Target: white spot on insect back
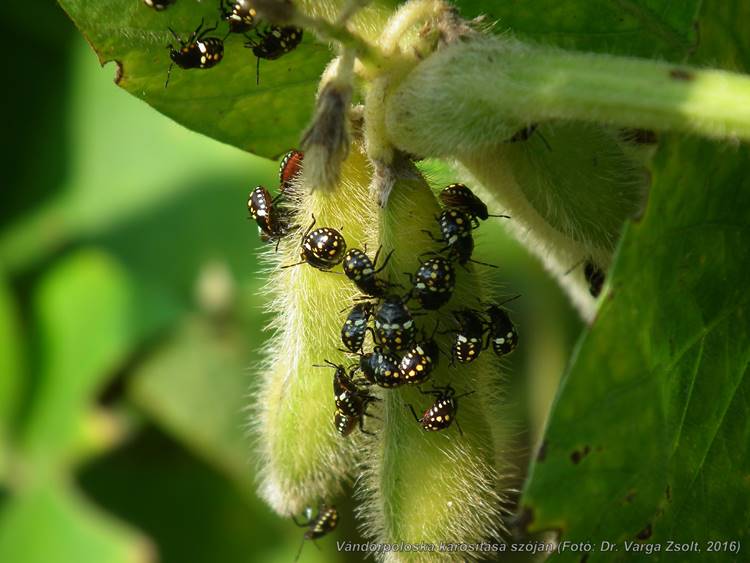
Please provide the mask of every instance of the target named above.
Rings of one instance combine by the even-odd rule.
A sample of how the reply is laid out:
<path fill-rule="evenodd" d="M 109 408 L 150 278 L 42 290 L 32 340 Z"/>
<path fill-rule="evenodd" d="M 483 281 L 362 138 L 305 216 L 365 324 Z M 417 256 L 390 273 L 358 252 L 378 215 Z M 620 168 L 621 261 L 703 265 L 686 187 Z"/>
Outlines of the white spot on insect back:
<path fill-rule="evenodd" d="M 205 54 L 207 52 L 207 48 L 205 43 L 201 41 L 200 41 L 196 43 L 200 51 L 200 52 Z"/>

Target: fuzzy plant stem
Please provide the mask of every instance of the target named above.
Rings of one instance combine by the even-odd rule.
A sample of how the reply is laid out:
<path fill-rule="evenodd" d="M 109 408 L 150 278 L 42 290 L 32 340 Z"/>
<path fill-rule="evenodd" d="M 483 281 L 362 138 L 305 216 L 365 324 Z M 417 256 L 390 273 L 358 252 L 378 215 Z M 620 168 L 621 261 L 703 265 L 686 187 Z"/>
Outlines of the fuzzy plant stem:
<path fill-rule="evenodd" d="M 457 148 L 466 149 L 511 138 L 521 126 L 553 120 L 574 120 L 617 126 L 679 131 L 717 138 L 750 139 L 750 77 L 725 71 L 700 69 L 663 62 L 566 51 L 530 46 L 505 37 L 481 37 L 443 49 L 415 68 L 389 99 L 387 120 L 393 145 L 407 152 L 424 156 L 444 156 L 454 154 Z"/>

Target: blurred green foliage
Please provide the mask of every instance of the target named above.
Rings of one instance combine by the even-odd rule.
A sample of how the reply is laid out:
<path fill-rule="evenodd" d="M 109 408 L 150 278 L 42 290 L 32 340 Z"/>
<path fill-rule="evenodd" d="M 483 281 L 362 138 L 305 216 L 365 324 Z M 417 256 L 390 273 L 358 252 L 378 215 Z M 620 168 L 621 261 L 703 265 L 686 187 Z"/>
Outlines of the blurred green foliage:
<path fill-rule="evenodd" d="M 9 62 L 18 87 L 4 91 L 13 138 L 4 138 L 3 158 L 8 179 L 0 221 L 0 561 L 14 563 L 120 563 L 157 559 L 166 563 L 292 561 L 303 531 L 274 515 L 254 496 L 254 453 L 247 429 L 253 414 L 245 411 L 266 336 L 256 228 L 246 219 L 245 193 L 257 183 L 273 186 L 277 163 L 251 156 L 182 128 L 113 85 L 114 66 L 101 69 L 90 49 L 58 8 L 43 3 L 37 7 L 39 25 L 29 25 L 26 5 L 0 7 L 2 30 L 21 49 Z M 509 371 L 509 391 L 517 416 L 525 418 L 519 451 L 526 452 L 537 438 L 551 397 L 580 325 L 556 287 L 520 247 L 506 238 L 496 223 L 483 229 L 478 246 L 483 257 L 502 265 L 503 292 L 524 294 L 514 310 L 524 341 Z M 345 561 L 347 556 L 335 552 L 334 539 L 325 539 L 319 551 L 306 545 L 301 561 Z M 350 500 L 336 499 L 344 516 L 336 538 L 358 540 Z M 517 466 L 526 467 L 525 453 L 519 453 Z"/>

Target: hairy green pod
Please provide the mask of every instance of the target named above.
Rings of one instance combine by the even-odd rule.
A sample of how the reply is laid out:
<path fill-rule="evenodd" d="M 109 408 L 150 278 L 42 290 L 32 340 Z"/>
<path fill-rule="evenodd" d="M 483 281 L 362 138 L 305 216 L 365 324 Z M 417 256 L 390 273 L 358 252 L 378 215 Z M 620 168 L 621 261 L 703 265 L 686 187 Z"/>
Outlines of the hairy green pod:
<path fill-rule="evenodd" d="M 311 223 L 311 213 L 317 218 L 316 226 L 327 226 L 341 231 L 349 247 L 363 247 L 371 235 L 368 219 L 377 216 L 368 194 L 369 176 L 365 158 L 360 151 L 352 149 L 342 167 L 339 185 L 335 193 L 328 194 L 309 185 L 303 172 L 295 190 L 299 195 L 294 205 L 299 212 L 296 218 L 296 231 L 281 242 L 277 254 L 270 250 L 265 254 L 271 270 L 266 290 L 270 297 L 270 310 L 273 316 L 271 328 L 276 332 L 267 347 L 267 361 L 260 371 L 263 377 L 258 391 L 254 394 L 256 402 L 253 414 L 260 453 L 260 494 L 274 510 L 283 515 L 298 513 L 307 506 L 332 498 L 341 491 L 342 483 L 351 476 L 355 453 L 363 437 L 357 432 L 345 439 L 336 433 L 333 421 L 335 411 L 331 370 L 312 367 L 327 359 L 337 363 L 350 363 L 340 349 L 340 332 L 344 317 L 341 310 L 349 306 L 359 292 L 345 276 L 317 270 L 307 264 L 286 268 L 280 266 L 298 263 L 301 236 Z M 341 273 L 340 266 L 332 271 Z"/>
<path fill-rule="evenodd" d="M 617 240 L 626 220 L 638 214 L 645 203 L 648 179 L 645 169 L 632 158 L 616 132 L 598 126 L 575 122 L 541 125 L 526 141 L 489 145 L 480 150 L 458 153 L 457 158 L 474 181 L 484 187 L 494 199 L 498 207 L 513 217 L 504 225 L 534 253 L 541 258 L 547 269 L 556 276 L 586 319 L 593 318 L 595 303 L 585 276 L 583 262 L 590 261 L 603 271 L 608 269 Z"/>
<path fill-rule="evenodd" d="M 432 403 L 433 398 L 408 385 L 383 393 L 383 427 L 375 439 L 369 441 L 360 493 L 365 498 L 359 512 L 369 534 L 378 542 L 432 543 L 479 542 L 495 539 L 502 530 L 503 492 L 510 470 L 502 462 L 507 444 L 508 419 L 498 424 L 494 416 L 502 410 L 496 385 L 501 375 L 497 362 L 488 351 L 472 364 L 450 367 L 447 358 L 443 357 L 430 382 L 422 386 L 453 384 L 458 394 L 473 391 L 472 395 L 459 399 L 458 419 L 463 435 L 455 424 L 442 432 L 426 432 L 414 419 L 409 404 L 420 414 Z M 438 247 L 421 229 L 437 232 L 438 204 L 428 185 L 409 163 L 399 162 L 394 173 L 396 180 L 392 193 L 380 217 L 380 229 L 383 252 L 394 250 L 388 271 L 392 281 L 405 282 L 404 272 L 415 272 L 420 255 Z M 463 306 L 479 308 L 478 296 L 486 294 L 471 264 L 466 271 L 458 266 L 455 295 L 442 311 L 417 318 L 417 322 L 429 335 L 439 317 L 442 330 L 453 327 L 448 312 Z M 426 561 L 455 560 L 455 553 L 381 553 L 381 559 L 388 561 Z M 447 355 L 450 350 L 451 336 L 435 335 L 439 346 Z"/>

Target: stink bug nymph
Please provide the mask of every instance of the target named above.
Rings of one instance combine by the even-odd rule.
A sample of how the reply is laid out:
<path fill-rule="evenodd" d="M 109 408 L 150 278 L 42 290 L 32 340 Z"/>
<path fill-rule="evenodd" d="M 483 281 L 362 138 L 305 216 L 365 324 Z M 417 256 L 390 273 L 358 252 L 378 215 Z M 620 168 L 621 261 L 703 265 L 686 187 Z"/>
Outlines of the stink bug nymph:
<path fill-rule="evenodd" d="M 455 274 L 453 266 L 447 259 L 438 256 L 431 258 L 420 265 L 414 276 L 409 276 L 412 284 L 414 293 L 422 308 L 435 311 L 451 299 L 455 286 Z"/>
<path fill-rule="evenodd" d="M 357 354 L 362 348 L 368 328 L 368 322 L 372 315 L 373 304 L 367 302 L 356 304 L 350 311 L 344 324 L 341 330 L 341 339 L 345 347 L 350 351 Z"/>
<path fill-rule="evenodd" d="M 267 29 L 260 31 L 256 30 L 257 39 L 251 39 L 245 43 L 245 47 L 251 48 L 253 53 L 257 57 L 256 76 L 256 83 L 259 83 L 259 68 L 261 59 L 272 60 L 277 59 L 295 49 L 301 43 L 303 36 L 303 29 L 296 27 L 281 27 L 272 25 Z"/>
<path fill-rule="evenodd" d="M 446 429 L 455 421 L 458 408 L 458 399 L 473 393 L 472 391 L 459 395 L 455 395 L 455 391 L 449 384 L 444 387 L 437 387 L 430 391 L 422 391 L 423 394 L 433 395 L 435 399 L 434 403 L 425 411 L 421 417 L 418 417 L 413 407 L 409 405 L 415 420 L 421 424 L 424 430 L 429 431 L 438 431 Z M 457 420 L 456 422 L 460 433 L 463 434 Z"/>
<path fill-rule="evenodd" d="M 370 297 L 380 297 L 384 296 L 389 286 L 387 282 L 381 280 L 376 277 L 386 266 L 393 252 L 392 250 L 386 258 L 380 268 L 375 269 L 381 249 L 380 247 L 376 253 L 373 261 L 360 249 L 353 248 L 347 251 L 344 257 L 342 266 L 345 274 L 360 290 L 364 294 Z"/>
<path fill-rule="evenodd" d="M 456 260 L 459 264 L 464 265 L 469 261 L 493 267 L 493 265 L 475 261 L 472 258 L 474 247 L 474 242 L 472 231 L 476 226 L 474 223 L 473 216 L 454 208 L 443 209 L 438 218 L 438 222 L 442 238 L 436 239 L 430 231 L 424 231 L 432 238 L 438 242 L 446 243 L 446 247 L 442 251 L 448 250 L 452 258 Z"/>
<path fill-rule="evenodd" d="M 396 295 L 388 295 L 382 301 L 375 314 L 374 323 L 374 339 L 376 344 L 390 351 L 408 350 L 413 345 L 416 330 L 412 316 L 403 299 Z"/>
<path fill-rule="evenodd" d="M 404 355 L 399 364 L 399 371 L 407 384 L 420 384 L 426 381 L 438 364 L 440 350 L 434 338 L 418 342 Z"/>
<path fill-rule="evenodd" d="M 406 383 L 399 369 L 400 358 L 397 356 L 376 346 L 373 352 L 361 355 L 360 360 L 360 369 L 367 380 L 372 383 L 384 388 L 391 388 L 399 386 Z"/>
<path fill-rule="evenodd" d="M 482 220 L 486 220 L 490 217 L 497 217 L 510 218 L 505 215 L 490 215 L 487 208 L 486 204 L 469 189 L 465 184 L 455 183 L 449 185 L 441 191 L 439 198 L 445 207 L 458 209 L 472 216 Z"/>
<path fill-rule="evenodd" d="M 490 305 L 486 311 L 490 321 L 489 339 L 491 340 L 494 352 L 499 356 L 503 356 L 509 354 L 517 347 L 518 341 L 518 334 L 516 329 L 507 312 L 498 305 Z"/>
<path fill-rule="evenodd" d="M 337 409 L 347 416 L 358 417 L 366 416 L 366 409 L 368 404 L 378 399 L 359 388 L 353 377 L 356 367 L 348 374 L 344 366 L 334 364 L 326 359 L 326 364 L 335 369 L 333 383 L 334 398 Z"/>
<path fill-rule="evenodd" d="M 220 13 L 222 17 L 228 24 L 230 33 L 244 34 L 253 29 L 257 24 L 257 12 L 252 6 L 250 0 L 221 0 L 220 7 Z"/>
<path fill-rule="evenodd" d="M 216 26 L 201 31 L 204 24 L 203 19 L 200 24 L 192 33 L 188 40 L 184 40 L 178 36 L 174 30 L 167 28 L 181 47 L 177 50 L 172 44 L 166 45 L 170 52 L 171 61 L 165 83 L 166 89 L 170 79 L 172 69 L 175 64 L 184 69 L 207 69 L 213 67 L 222 60 L 224 51 L 223 40 L 217 37 L 205 37 L 207 33 L 215 30 Z"/>
<path fill-rule="evenodd" d="M 281 161 L 279 171 L 280 190 L 283 194 L 290 190 L 292 183 L 300 173 L 304 156 L 303 152 L 296 150 L 290 150 L 285 155 Z"/>
<path fill-rule="evenodd" d="M 327 227 L 323 227 L 313 230 L 316 221 L 314 215 L 312 222 L 302 237 L 300 248 L 301 262 L 284 266 L 283 268 L 291 267 L 306 263 L 319 270 L 327 271 L 342 262 L 346 249 L 346 242 L 344 238 L 337 230 Z"/>
<path fill-rule="evenodd" d="M 266 188 L 262 186 L 257 186 L 249 195 L 247 204 L 249 216 L 256 221 L 261 235 L 261 239 L 267 242 L 277 241 L 277 247 L 279 242 L 290 230 L 291 219 L 288 208 L 274 206 L 274 201 Z"/>
<path fill-rule="evenodd" d="M 259 229 L 269 235 L 274 235 L 275 229 L 272 220 L 271 212 L 273 208 L 273 200 L 268 190 L 263 186 L 258 185 L 249 193 L 247 205 L 250 217 L 257 222 Z"/>
<path fill-rule="evenodd" d="M 334 425 L 337 432 L 343 437 L 348 437 L 356 427 L 359 421 L 357 417 L 347 415 L 337 409 L 334 416 Z M 364 429 L 362 429 L 363 433 Z"/>
<path fill-rule="evenodd" d="M 482 349 L 485 326 L 485 322 L 476 311 L 469 309 L 463 309 L 452 313 L 459 326 L 452 348 L 452 360 L 462 363 L 470 363 L 477 359 Z"/>
<path fill-rule="evenodd" d="M 295 558 L 295 563 L 299 558 L 303 547 L 306 540 L 314 541 L 326 535 L 334 530 L 337 526 L 339 517 L 335 506 L 328 506 L 323 504 L 319 507 L 318 514 L 313 518 L 308 508 L 307 515 L 308 520 L 304 522 L 299 522 L 295 516 L 291 516 L 296 526 L 308 528 L 305 532 L 298 552 Z"/>
<path fill-rule="evenodd" d="M 594 297 L 598 297 L 601 292 L 605 279 L 605 273 L 590 260 L 587 260 L 584 265 L 584 276 L 589 286 L 589 292 Z"/>

